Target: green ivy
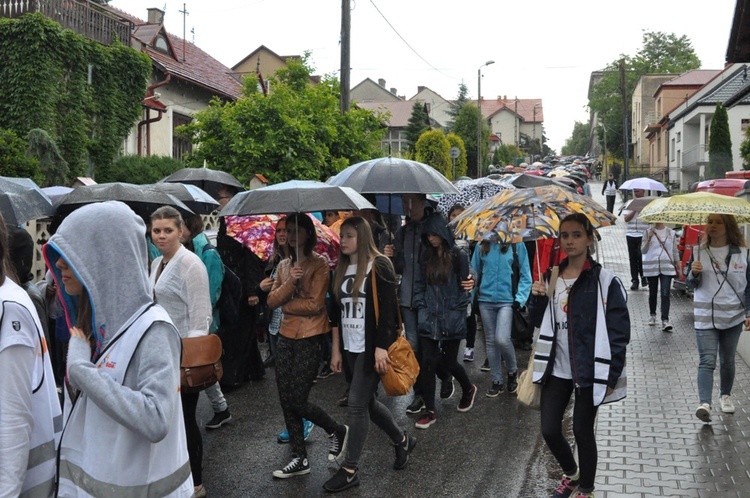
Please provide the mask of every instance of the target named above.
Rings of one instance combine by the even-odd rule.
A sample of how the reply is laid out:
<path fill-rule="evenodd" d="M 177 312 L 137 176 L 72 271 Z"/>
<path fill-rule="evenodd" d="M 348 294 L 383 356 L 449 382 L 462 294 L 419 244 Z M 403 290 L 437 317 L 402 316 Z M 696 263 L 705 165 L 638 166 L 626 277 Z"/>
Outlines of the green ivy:
<path fill-rule="evenodd" d="M 151 71 L 151 62 L 146 55 L 117 42 L 107 47 L 61 27 L 40 13 L 26 15 L 18 19 L 0 19 L 0 79 L 3 83 L 0 93 L 0 127 L 15 131 L 19 136 L 24 136 L 33 128 L 43 129 L 52 137 L 70 168 L 70 177 L 96 173 L 97 168 L 109 165 L 117 155 L 122 143 L 141 116 L 141 101 L 145 95 L 147 82 Z M 92 65 L 92 82 L 88 84 L 88 65 Z"/>

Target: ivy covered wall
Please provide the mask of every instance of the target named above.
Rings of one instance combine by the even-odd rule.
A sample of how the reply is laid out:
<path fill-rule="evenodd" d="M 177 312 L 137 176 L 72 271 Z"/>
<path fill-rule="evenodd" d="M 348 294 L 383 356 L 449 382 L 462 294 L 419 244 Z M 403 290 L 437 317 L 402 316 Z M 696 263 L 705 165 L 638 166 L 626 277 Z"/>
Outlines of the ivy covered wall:
<path fill-rule="evenodd" d="M 70 167 L 70 177 L 96 173 L 96 169 L 110 164 L 133 126 L 141 117 L 141 101 L 145 95 L 148 78 L 151 72 L 151 62 L 145 54 L 119 43 L 106 46 L 83 37 L 38 14 L 28 14 L 19 19 L 0 19 L 0 92 L 0 128 L 13 130 L 19 137 L 25 137 L 30 129 L 40 128 L 48 132 L 57 144 L 63 157 Z"/>

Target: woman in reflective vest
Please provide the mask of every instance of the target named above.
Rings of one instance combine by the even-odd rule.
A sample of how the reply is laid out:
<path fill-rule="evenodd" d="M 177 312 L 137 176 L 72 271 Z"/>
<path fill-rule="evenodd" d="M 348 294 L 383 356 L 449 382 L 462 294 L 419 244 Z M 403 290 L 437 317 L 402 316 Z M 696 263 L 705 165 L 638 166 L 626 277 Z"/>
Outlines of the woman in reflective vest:
<path fill-rule="evenodd" d="M 48 350 L 42 331 L 41 323 L 34 306 L 26 291 L 10 278 L 9 247 L 5 223 L 0 215 L 0 404 L 0 497 L 48 498 L 54 494 L 54 485 L 56 448 L 62 423 L 62 417 Z"/>
<path fill-rule="evenodd" d="M 735 359 L 738 342 L 744 325 L 745 330 L 750 329 L 750 290 L 747 284 L 750 277 L 750 263 L 744 238 L 733 215 L 712 214 L 707 219 L 705 232 L 706 242 L 693 252 L 689 273 L 686 280 L 688 287 L 694 289 L 694 325 L 696 332 L 699 355 L 699 364 L 697 377 L 699 400 L 696 416 L 705 423 L 711 422 L 713 379 L 717 356 L 720 360 L 720 405 L 722 413 L 733 414 L 735 410 L 731 397 L 735 373 Z"/>
<path fill-rule="evenodd" d="M 145 223 L 123 203 L 112 201 L 80 207 L 66 218 L 44 248 L 44 256 L 56 282 L 71 333 L 65 388 L 64 425 L 59 452 L 58 496 L 90 496 L 190 497 L 193 493 L 179 393 L 181 344 L 179 334 L 164 309 L 154 303 L 148 285 Z"/>

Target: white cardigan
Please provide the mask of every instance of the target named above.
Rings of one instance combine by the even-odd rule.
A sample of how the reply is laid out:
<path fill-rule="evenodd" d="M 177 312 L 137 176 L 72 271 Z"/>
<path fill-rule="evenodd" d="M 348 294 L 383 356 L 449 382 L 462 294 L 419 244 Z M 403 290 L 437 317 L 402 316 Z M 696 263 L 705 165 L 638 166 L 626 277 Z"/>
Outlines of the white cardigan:
<path fill-rule="evenodd" d="M 150 288 L 154 295 L 156 302 L 166 310 L 180 334 L 182 338 L 202 336 L 208 334 L 212 318 L 208 276 L 206 268 L 198 256 L 181 246 L 164 268 L 157 282 L 155 278 L 164 256 L 157 257 L 152 263 L 149 279 Z"/>

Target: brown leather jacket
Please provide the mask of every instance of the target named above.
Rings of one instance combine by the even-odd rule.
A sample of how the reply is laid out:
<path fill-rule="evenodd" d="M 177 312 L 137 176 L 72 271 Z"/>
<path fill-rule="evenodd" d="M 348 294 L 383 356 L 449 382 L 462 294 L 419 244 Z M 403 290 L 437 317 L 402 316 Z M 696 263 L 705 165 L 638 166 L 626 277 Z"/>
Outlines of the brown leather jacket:
<path fill-rule="evenodd" d="M 326 260 L 321 256 L 314 253 L 302 263 L 304 273 L 297 285 L 293 283 L 290 273 L 292 263 L 291 259 L 286 259 L 279 264 L 276 278 L 267 299 L 267 304 L 271 309 L 281 307 L 283 315 L 279 333 L 284 336 L 291 339 L 302 339 L 325 333 L 330 330 L 329 320 L 327 315 L 325 298 L 329 287 L 330 271 Z"/>

